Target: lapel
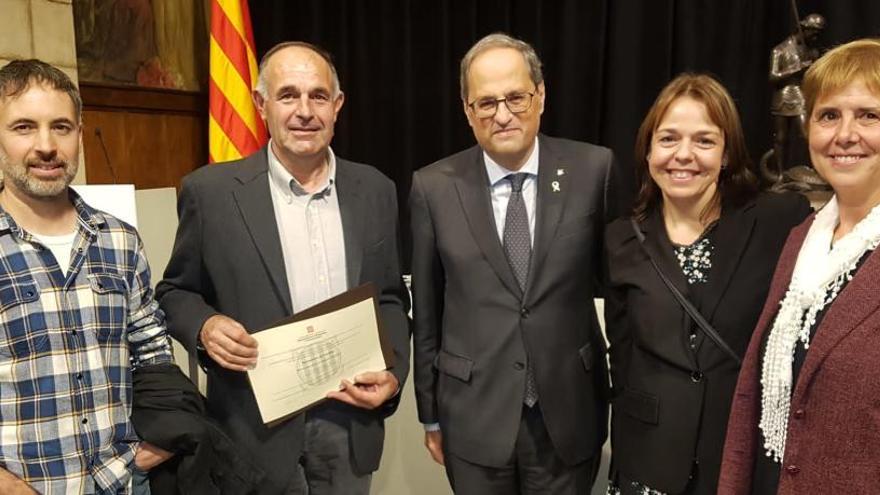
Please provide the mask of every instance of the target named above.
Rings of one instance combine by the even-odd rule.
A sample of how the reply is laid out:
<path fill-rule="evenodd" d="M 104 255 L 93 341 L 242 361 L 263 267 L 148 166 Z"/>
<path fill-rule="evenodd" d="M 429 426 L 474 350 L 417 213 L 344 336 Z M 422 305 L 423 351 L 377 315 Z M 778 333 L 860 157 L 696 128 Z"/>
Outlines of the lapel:
<path fill-rule="evenodd" d="M 265 145 L 261 150 L 245 159 L 237 171 L 236 178 L 240 185 L 232 193 L 246 228 L 251 236 L 261 259 L 287 314 L 292 314 L 292 306 L 281 246 L 269 184 L 267 149 Z"/>
<path fill-rule="evenodd" d="M 350 289 L 359 285 L 363 256 L 363 242 L 365 225 L 367 220 L 362 187 L 360 179 L 353 171 L 348 162 L 336 157 L 336 169 L 335 190 L 339 204 L 345 250 L 347 285 Z"/>
<path fill-rule="evenodd" d="M 660 269 L 685 298 L 690 300 L 689 287 L 679 264 L 673 253 L 673 247 L 667 233 L 660 208 L 658 207 L 639 225 L 645 236 L 645 240 L 641 247 L 653 258 Z M 682 326 L 673 334 L 674 338 L 680 339 L 683 349 L 687 347 L 691 322 L 684 309 L 680 305 L 654 268 L 648 261 L 644 268 L 651 271 L 660 285 L 668 294 L 670 302 L 673 308 L 682 314 Z M 695 355 L 689 351 L 682 354 L 690 366 L 696 366 Z"/>
<path fill-rule="evenodd" d="M 863 264 L 852 279 L 832 303 L 812 340 L 794 391 L 793 397 L 803 397 L 806 388 L 831 350 L 845 337 L 867 318 L 878 310 L 880 300 L 877 296 L 876 282 L 880 277 L 880 256 L 876 249 Z M 835 304 L 838 300 L 842 304 Z"/>
<path fill-rule="evenodd" d="M 498 236 L 491 204 L 488 176 L 486 172 L 481 147 L 472 148 L 473 152 L 460 163 L 461 167 L 455 182 L 460 201 L 471 233 L 475 241 L 483 253 L 487 261 L 507 288 L 518 297 L 522 298 L 522 292 L 509 264 Z"/>
<path fill-rule="evenodd" d="M 544 136 L 539 136 L 539 163 L 537 184 L 535 235 L 532 258 L 526 289 L 527 294 L 534 285 L 537 274 L 541 273 L 541 267 L 553 241 L 564 209 L 564 205 L 570 188 L 566 181 L 570 174 L 557 175 L 557 169 L 566 169 L 568 165 L 556 152 Z"/>
<path fill-rule="evenodd" d="M 755 204 L 754 200 L 739 208 L 723 208 L 716 229 L 714 237 L 714 252 L 711 259 L 713 265 L 709 274 L 709 279 L 703 293 L 700 310 L 708 322 L 713 321 L 714 314 L 740 264 L 741 259 L 753 231 L 755 222 L 754 208 Z M 703 332 L 698 332 L 697 344 L 698 350 L 707 338 Z"/>
<path fill-rule="evenodd" d="M 654 209 L 643 222 L 639 224 L 645 236 L 644 249 L 648 251 L 661 269 L 683 295 L 690 298 L 689 287 L 679 264 L 673 253 L 673 247 L 665 227 L 660 207 Z M 663 283 L 659 276 L 655 273 L 661 284 Z M 670 296 L 674 301 L 674 297 L 670 291 Z M 649 263 L 650 270 L 654 270 Z M 678 301 L 674 302 L 678 307 Z"/>

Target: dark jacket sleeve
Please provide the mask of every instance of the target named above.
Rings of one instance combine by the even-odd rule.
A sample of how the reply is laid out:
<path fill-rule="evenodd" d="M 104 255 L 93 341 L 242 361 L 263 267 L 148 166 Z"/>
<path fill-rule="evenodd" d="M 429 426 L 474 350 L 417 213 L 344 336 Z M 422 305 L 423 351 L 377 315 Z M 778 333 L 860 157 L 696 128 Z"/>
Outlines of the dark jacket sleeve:
<path fill-rule="evenodd" d="M 410 321 L 407 315 L 410 307 L 410 298 L 401 274 L 399 220 L 396 189 L 390 180 L 386 180 L 383 192 L 383 201 L 387 207 L 382 224 L 386 232 L 384 237 L 387 248 L 381 280 L 377 281 L 380 290 L 379 301 L 380 315 L 394 351 L 395 359 L 394 364 L 389 370 L 399 381 L 399 392 L 382 406 L 382 414 L 391 415 L 396 411 L 405 382 L 409 373 L 410 361 Z"/>
<path fill-rule="evenodd" d="M 413 177 L 410 202 L 412 250 L 412 283 L 414 310 L 413 348 L 414 352 L 414 380 L 419 420 L 423 423 L 438 423 L 438 416 L 435 390 L 437 377 L 433 364 L 440 347 L 440 330 L 443 308 L 443 295 L 444 277 L 435 238 L 433 224 L 427 197 L 422 185 L 420 174 L 416 173 Z"/>
<path fill-rule="evenodd" d="M 204 322 L 218 311 L 205 301 L 203 294 L 211 293 L 213 289 L 209 286 L 210 282 L 203 272 L 202 251 L 202 221 L 201 216 L 204 212 L 199 203 L 199 190 L 194 176 L 190 175 L 183 180 L 178 200 L 178 211 L 179 223 L 171 256 L 165 271 L 163 280 L 156 287 L 156 297 L 166 315 L 169 333 L 176 339 L 181 342 L 190 353 L 195 353 L 198 334 Z"/>

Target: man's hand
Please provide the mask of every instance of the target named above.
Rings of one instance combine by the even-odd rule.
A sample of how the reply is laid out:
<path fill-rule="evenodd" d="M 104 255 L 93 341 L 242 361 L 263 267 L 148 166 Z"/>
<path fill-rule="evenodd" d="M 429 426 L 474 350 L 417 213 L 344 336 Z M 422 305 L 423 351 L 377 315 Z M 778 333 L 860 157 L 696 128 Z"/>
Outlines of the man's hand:
<path fill-rule="evenodd" d="M 0 493 L 7 495 L 37 495 L 38 493 L 25 482 L 8 471 L 0 467 Z"/>
<path fill-rule="evenodd" d="M 136 467 L 142 471 L 146 472 L 164 462 L 174 456 L 174 453 L 165 450 L 142 440 L 138 446 L 135 456 L 134 462 Z"/>
<path fill-rule="evenodd" d="M 245 371 L 253 367 L 256 363 L 257 353 L 257 342 L 240 323 L 224 315 L 216 314 L 207 319 L 200 330 L 199 339 L 210 357 L 221 366 L 228 369 L 239 371 Z"/>
<path fill-rule="evenodd" d="M 442 434 L 440 430 L 433 431 L 425 431 L 425 445 L 434 461 L 441 465 L 444 465 L 444 456 L 442 448 Z"/>
<path fill-rule="evenodd" d="M 344 380 L 340 386 L 341 390 L 328 393 L 326 398 L 335 399 L 365 409 L 374 409 L 380 406 L 398 391 L 399 383 L 396 377 L 388 371 L 362 373 L 354 378 L 354 383 Z"/>

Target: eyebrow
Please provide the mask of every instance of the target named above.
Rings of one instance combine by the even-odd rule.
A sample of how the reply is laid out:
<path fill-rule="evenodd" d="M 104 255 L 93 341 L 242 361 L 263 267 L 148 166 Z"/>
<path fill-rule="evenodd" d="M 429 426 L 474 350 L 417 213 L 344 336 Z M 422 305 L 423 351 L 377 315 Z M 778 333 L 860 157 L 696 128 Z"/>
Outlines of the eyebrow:
<path fill-rule="evenodd" d="M 296 86 L 292 85 L 281 86 L 276 92 L 276 96 L 282 94 L 286 92 L 296 92 L 301 94 L 304 92 Z M 311 94 L 331 94 L 330 88 L 318 87 L 307 91 L 304 93 Z"/>
<path fill-rule="evenodd" d="M 723 132 L 719 130 L 700 130 L 694 133 L 696 135 L 715 135 L 719 136 L 723 135 Z M 664 133 L 662 132 L 681 134 L 681 132 L 677 128 L 671 127 L 661 127 L 656 130 L 655 133 Z"/>

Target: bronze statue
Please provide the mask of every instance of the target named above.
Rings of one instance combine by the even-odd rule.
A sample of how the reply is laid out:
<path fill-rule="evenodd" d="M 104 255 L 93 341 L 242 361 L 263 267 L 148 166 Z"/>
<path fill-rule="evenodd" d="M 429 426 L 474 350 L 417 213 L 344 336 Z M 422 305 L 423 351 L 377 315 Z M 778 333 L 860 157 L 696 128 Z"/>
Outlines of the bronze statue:
<path fill-rule="evenodd" d="M 790 152 L 799 143 L 805 143 L 803 131 L 806 118 L 804 107 L 804 97 L 801 91 L 801 80 L 808 67 L 819 57 L 819 50 L 811 45 L 825 25 L 825 18 L 818 14 L 811 14 L 796 23 L 797 31 L 774 47 L 770 60 L 770 81 L 774 88 L 773 96 L 770 103 L 770 112 L 773 116 L 773 149 L 767 152 L 761 160 L 761 172 L 764 178 L 778 189 L 811 190 L 824 184 L 820 177 L 810 177 L 811 168 L 800 163 L 793 163 Z"/>

